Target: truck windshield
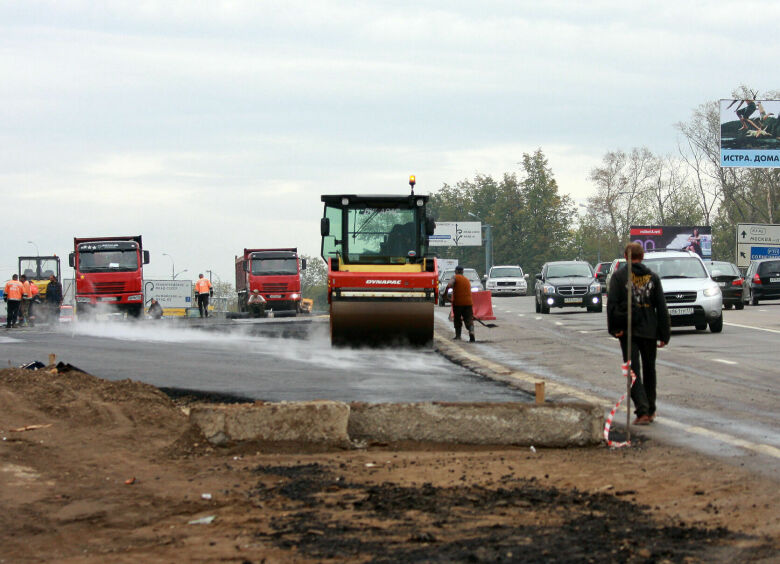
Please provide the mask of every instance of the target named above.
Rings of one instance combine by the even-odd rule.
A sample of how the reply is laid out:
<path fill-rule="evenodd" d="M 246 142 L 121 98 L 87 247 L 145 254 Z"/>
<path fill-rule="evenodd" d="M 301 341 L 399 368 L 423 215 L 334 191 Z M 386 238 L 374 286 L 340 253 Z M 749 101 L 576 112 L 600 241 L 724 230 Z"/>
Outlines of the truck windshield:
<path fill-rule="evenodd" d="M 251 262 L 251 275 L 296 275 L 298 272 L 298 262 L 296 258 L 291 257 L 289 258 L 275 258 L 263 259 L 253 258 Z"/>
<path fill-rule="evenodd" d="M 134 271 L 139 268 L 138 250 L 132 249 L 128 250 L 92 251 L 81 251 L 79 254 L 79 261 L 78 268 L 80 272 L 97 272 Z"/>

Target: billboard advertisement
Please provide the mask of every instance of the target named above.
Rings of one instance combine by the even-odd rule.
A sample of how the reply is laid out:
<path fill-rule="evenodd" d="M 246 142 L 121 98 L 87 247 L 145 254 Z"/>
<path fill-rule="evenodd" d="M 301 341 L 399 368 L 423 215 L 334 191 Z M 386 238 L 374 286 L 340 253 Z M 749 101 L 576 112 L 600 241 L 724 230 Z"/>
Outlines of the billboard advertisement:
<path fill-rule="evenodd" d="M 720 118 L 720 163 L 722 167 L 745 167 L 776 168 L 780 166 L 780 100 L 723 100 L 719 102 Z"/>
<path fill-rule="evenodd" d="M 655 249 L 667 249 L 692 250 L 705 260 L 711 260 L 712 239 L 711 226 L 630 226 L 630 241 L 642 244 L 644 249 L 648 251 Z"/>
<path fill-rule="evenodd" d="M 156 299 L 164 309 L 173 308 L 185 308 L 192 305 L 191 301 L 193 284 L 191 280 L 144 280 L 144 307 L 148 308 L 152 298 Z"/>
<path fill-rule="evenodd" d="M 482 246 L 481 227 L 481 222 L 437 222 L 435 231 L 433 235 L 429 236 L 429 246 L 433 247 L 438 246 Z"/>

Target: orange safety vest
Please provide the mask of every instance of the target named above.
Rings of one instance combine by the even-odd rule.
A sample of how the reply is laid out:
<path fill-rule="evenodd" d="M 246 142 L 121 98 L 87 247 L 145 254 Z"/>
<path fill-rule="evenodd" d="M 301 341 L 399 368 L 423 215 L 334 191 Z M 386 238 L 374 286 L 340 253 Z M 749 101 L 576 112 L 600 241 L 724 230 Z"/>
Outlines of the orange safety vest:
<path fill-rule="evenodd" d="M 30 298 L 33 298 L 38 295 L 40 290 L 39 291 L 38 285 L 33 282 L 34 283 L 30 283 Z"/>
<path fill-rule="evenodd" d="M 195 290 L 197 294 L 209 293 L 211 287 L 211 283 L 208 279 L 204 278 L 199 278 L 195 283 Z"/>
<path fill-rule="evenodd" d="M 21 300 L 24 291 L 23 284 L 17 280 L 10 280 L 5 283 L 4 293 L 6 297 L 10 300 Z"/>
<path fill-rule="evenodd" d="M 30 282 L 26 280 L 22 283 L 23 287 L 23 294 L 25 299 L 31 298 L 30 297 Z"/>
<path fill-rule="evenodd" d="M 452 303 L 456 306 L 468 306 L 473 305 L 473 302 L 471 290 L 471 281 L 463 275 L 457 274 L 454 277 Z"/>

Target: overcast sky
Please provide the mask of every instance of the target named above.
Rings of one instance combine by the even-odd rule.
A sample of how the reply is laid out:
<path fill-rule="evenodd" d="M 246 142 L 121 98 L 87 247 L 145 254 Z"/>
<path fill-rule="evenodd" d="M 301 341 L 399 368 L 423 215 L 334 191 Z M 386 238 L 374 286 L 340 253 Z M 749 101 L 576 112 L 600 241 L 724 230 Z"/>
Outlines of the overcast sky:
<path fill-rule="evenodd" d="M 472 1 L 345 2 L 325 1 L 10 1 L 0 0 L 0 187 L 4 231 L 0 254 L 0 275 L 6 280 L 16 269 L 16 256 L 37 253 L 62 255 L 65 275 L 74 236 L 142 235 L 152 258 L 144 273 L 147 278 L 171 278 L 171 257 L 184 279 L 211 268 L 220 279 L 234 282 L 233 257 L 245 247 L 298 247 L 304 254 L 319 255 L 320 194 L 408 192 L 408 174 L 417 174 L 417 192 L 428 193 L 480 173 L 497 175 L 517 170 L 523 153 L 542 148 L 563 191 L 582 203 L 593 189 L 586 177 L 607 151 L 645 146 L 658 153 L 674 153 L 677 143 L 676 122 L 689 120 L 693 108 L 704 102 L 728 97 L 740 83 L 762 91 L 778 88 L 776 64 L 780 43 L 772 25 L 780 20 L 780 2 Z"/>

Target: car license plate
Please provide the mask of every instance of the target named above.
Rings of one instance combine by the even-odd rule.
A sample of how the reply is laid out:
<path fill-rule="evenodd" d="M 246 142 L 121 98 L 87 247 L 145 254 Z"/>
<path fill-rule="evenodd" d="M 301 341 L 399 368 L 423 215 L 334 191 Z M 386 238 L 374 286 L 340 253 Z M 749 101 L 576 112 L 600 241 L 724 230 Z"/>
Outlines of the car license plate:
<path fill-rule="evenodd" d="M 771 278 L 770 279 L 770 283 L 780 283 L 780 277 L 773 277 Z"/>
<path fill-rule="evenodd" d="M 117 300 L 117 298 L 115 297 L 103 297 L 99 298 L 100 303 L 101 302 L 112 302 Z"/>
<path fill-rule="evenodd" d="M 272 299 L 278 299 L 282 298 L 282 295 L 276 294 L 272 295 L 267 296 Z"/>
<path fill-rule="evenodd" d="M 564 302 L 567 303 L 581 303 L 583 299 L 579 298 L 575 298 L 571 297 L 572 298 L 564 298 Z"/>
<path fill-rule="evenodd" d="M 690 307 L 686 307 L 688 308 L 669 308 L 669 314 L 673 316 L 676 315 L 690 315 L 694 313 L 694 308 Z"/>
<path fill-rule="evenodd" d="M 719 286 L 724 287 L 727 285 L 726 282 L 720 281 L 722 282 L 718 282 Z"/>

